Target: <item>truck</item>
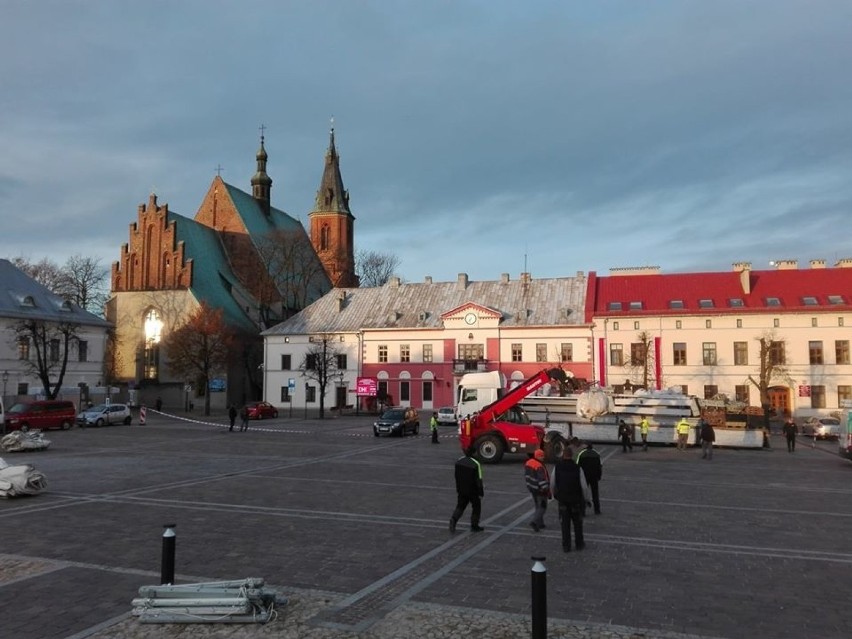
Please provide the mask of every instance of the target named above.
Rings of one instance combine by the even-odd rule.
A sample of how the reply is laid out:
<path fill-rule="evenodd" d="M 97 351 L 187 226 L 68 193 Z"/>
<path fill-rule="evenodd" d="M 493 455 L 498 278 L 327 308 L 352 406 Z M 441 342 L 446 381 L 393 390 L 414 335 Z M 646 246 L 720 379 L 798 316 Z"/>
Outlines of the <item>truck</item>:
<path fill-rule="evenodd" d="M 518 405 L 520 401 L 552 380 L 552 371 L 542 370 L 511 390 L 504 391 L 500 373 L 491 376 L 491 386 L 475 386 L 480 381 L 486 378 L 470 378 L 466 374 L 460 383 L 458 411 L 460 415 L 459 440 L 463 451 L 472 449 L 475 456 L 484 463 L 498 463 L 505 453 L 516 453 L 531 452 L 541 447 L 544 439 L 544 428 L 533 424 L 523 409 Z M 497 398 L 471 413 L 472 407 L 479 397 L 493 397 Z M 465 389 L 477 389 L 476 400 L 472 394 L 465 395 Z"/>

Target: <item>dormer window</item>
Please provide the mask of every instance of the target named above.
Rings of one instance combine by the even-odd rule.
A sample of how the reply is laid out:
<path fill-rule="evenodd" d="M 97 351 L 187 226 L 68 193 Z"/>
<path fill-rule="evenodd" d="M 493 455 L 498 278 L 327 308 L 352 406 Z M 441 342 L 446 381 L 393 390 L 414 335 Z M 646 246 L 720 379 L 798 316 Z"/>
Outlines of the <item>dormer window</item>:
<path fill-rule="evenodd" d="M 631 301 L 629 304 L 629 309 L 632 310 L 642 310 L 643 305 L 641 301 Z"/>
<path fill-rule="evenodd" d="M 828 298 L 829 304 L 836 305 L 840 305 L 845 303 L 843 296 L 839 295 L 829 295 Z"/>
<path fill-rule="evenodd" d="M 781 306 L 781 302 L 779 298 L 775 297 L 769 297 L 767 298 L 766 299 L 766 305 L 770 307 L 776 306 L 774 307 Z"/>
<path fill-rule="evenodd" d="M 71 302 L 67 300 L 63 300 L 59 307 L 59 310 L 63 312 L 71 312 L 73 309 Z"/>
<path fill-rule="evenodd" d="M 729 302 L 729 306 L 735 308 L 744 307 L 744 301 L 740 298 L 731 298 L 727 301 Z"/>
<path fill-rule="evenodd" d="M 35 303 L 34 298 L 30 295 L 26 295 L 20 300 L 20 305 L 26 307 L 35 307 Z"/>
<path fill-rule="evenodd" d="M 714 306 L 713 300 L 709 299 L 700 299 L 699 302 L 699 308 L 713 308 Z"/>
<path fill-rule="evenodd" d="M 608 310 L 613 311 L 621 311 L 622 309 L 622 303 L 620 302 L 609 302 L 608 305 Z"/>
<path fill-rule="evenodd" d="M 669 308 L 672 309 L 681 309 L 685 308 L 685 306 L 683 300 L 678 299 L 676 300 L 670 300 L 669 303 Z"/>
<path fill-rule="evenodd" d="M 818 303 L 817 298 L 813 296 L 803 296 L 802 301 L 803 305 L 810 306 L 816 306 Z"/>

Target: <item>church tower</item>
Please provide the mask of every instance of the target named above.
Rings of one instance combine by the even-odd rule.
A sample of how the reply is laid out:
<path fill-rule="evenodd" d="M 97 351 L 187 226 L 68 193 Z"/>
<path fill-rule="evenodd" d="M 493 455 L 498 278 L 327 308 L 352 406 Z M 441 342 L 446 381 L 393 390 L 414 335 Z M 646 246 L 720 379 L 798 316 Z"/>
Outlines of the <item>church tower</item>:
<path fill-rule="evenodd" d="M 325 156 L 324 171 L 316 197 L 314 210 L 309 215 L 311 241 L 334 287 L 358 287 L 358 279 L 355 273 L 354 246 L 354 218 L 349 208 L 349 194 L 344 188 L 339 166 L 339 157 L 335 148 L 334 129 L 332 120 L 329 146 Z"/>
<path fill-rule="evenodd" d="M 261 132 L 261 142 L 260 147 L 256 155 L 257 167 L 256 174 L 251 178 L 252 195 L 259 203 L 264 212 L 268 215 L 270 208 L 270 197 L 272 180 L 266 172 L 266 165 L 268 157 L 264 145 L 264 136 Z"/>

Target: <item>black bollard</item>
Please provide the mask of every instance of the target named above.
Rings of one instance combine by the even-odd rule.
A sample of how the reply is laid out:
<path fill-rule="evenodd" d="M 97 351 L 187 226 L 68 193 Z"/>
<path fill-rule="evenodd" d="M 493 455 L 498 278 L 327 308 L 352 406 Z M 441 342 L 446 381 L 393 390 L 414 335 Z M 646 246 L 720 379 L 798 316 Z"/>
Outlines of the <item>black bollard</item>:
<path fill-rule="evenodd" d="M 544 562 L 546 558 L 543 556 L 533 556 L 532 559 L 535 562 L 531 570 L 532 617 L 532 639 L 547 639 L 547 603 L 546 580 L 546 569 Z"/>
<path fill-rule="evenodd" d="M 176 534 L 175 532 L 176 524 L 164 524 L 165 530 L 163 534 L 162 543 L 161 580 L 161 585 L 169 584 L 170 585 L 174 583 L 175 565 L 175 556 Z"/>

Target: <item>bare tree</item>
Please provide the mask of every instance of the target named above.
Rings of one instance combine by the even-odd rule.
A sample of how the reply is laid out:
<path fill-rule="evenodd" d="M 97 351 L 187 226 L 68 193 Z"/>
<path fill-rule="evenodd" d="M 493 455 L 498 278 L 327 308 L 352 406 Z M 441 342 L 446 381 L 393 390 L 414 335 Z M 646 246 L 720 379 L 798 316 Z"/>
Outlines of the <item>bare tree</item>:
<path fill-rule="evenodd" d="M 784 340 L 776 340 L 774 332 L 769 332 L 755 339 L 759 345 L 759 366 L 757 379 L 752 375 L 748 375 L 748 380 L 756 387 L 759 393 L 760 404 L 764 413 L 764 426 L 769 429 L 769 414 L 770 406 L 769 391 L 773 384 L 780 382 L 789 383 L 791 379 L 786 365 L 785 344 Z"/>
<path fill-rule="evenodd" d="M 360 279 L 360 285 L 363 287 L 376 287 L 383 286 L 390 278 L 398 268 L 401 262 L 399 257 L 391 253 L 383 253 L 376 251 L 361 250 L 356 253 L 356 271 Z"/>
<path fill-rule="evenodd" d="M 10 260 L 15 266 L 36 281 L 51 291 L 57 294 L 59 290 L 63 285 L 65 277 L 61 268 L 54 262 L 48 258 L 44 258 L 37 262 L 33 262 L 23 256 L 17 256 Z"/>
<path fill-rule="evenodd" d="M 80 255 L 74 255 L 67 260 L 61 271 L 61 279 L 58 284 L 59 288 L 53 291 L 88 311 L 103 316 L 104 307 L 108 294 L 108 269 L 102 266 L 99 259 Z"/>
<path fill-rule="evenodd" d="M 18 349 L 27 354 L 18 361 L 22 370 L 29 375 L 36 377 L 41 381 L 47 399 L 55 399 L 61 390 L 70 352 L 78 347 L 78 324 L 67 322 L 51 322 L 33 319 L 25 319 L 14 325 L 13 329 L 15 336 L 12 340 Z M 55 376 L 56 381 L 51 383 L 51 376 Z"/>
<path fill-rule="evenodd" d="M 187 319 L 186 323 L 164 337 L 162 345 L 168 358 L 168 366 L 171 372 L 189 382 L 195 383 L 204 390 L 204 415 L 210 415 L 210 401 L 209 382 L 217 374 L 224 373 L 231 359 L 234 339 L 232 331 L 225 323 L 222 309 L 213 310 L 204 303 Z"/>
<path fill-rule="evenodd" d="M 654 370 L 655 360 L 653 348 L 654 337 L 647 331 L 641 331 L 636 336 L 636 342 L 631 343 L 631 350 L 629 364 L 632 374 L 631 376 L 640 380 L 639 385 L 646 389 L 655 381 L 654 376 Z"/>
<path fill-rule="evenodd" d="M 263 326 L 267 327 L 300 311 L 327 292 L 330 286 L 322 264 L 317 257 L 308 237 L 302 230 L 275 230 L 262 237 L 257 244 L 258 255 L 265 271 L 254 285 L 258 297 L 260 319 Z"/>
<path fill-rule="evenodd" d="M 316 381 L 319 388 L 319 417 L 324 419 L 325 395 L 327 387 L 335 379 L 342 379 L 343 370 L 338 365 L 342 352 L 336 347 L 336 335 L 323 334 L 311 337 L 312 345 L 308 349 L 298 369 L 304 377 Z"/>

